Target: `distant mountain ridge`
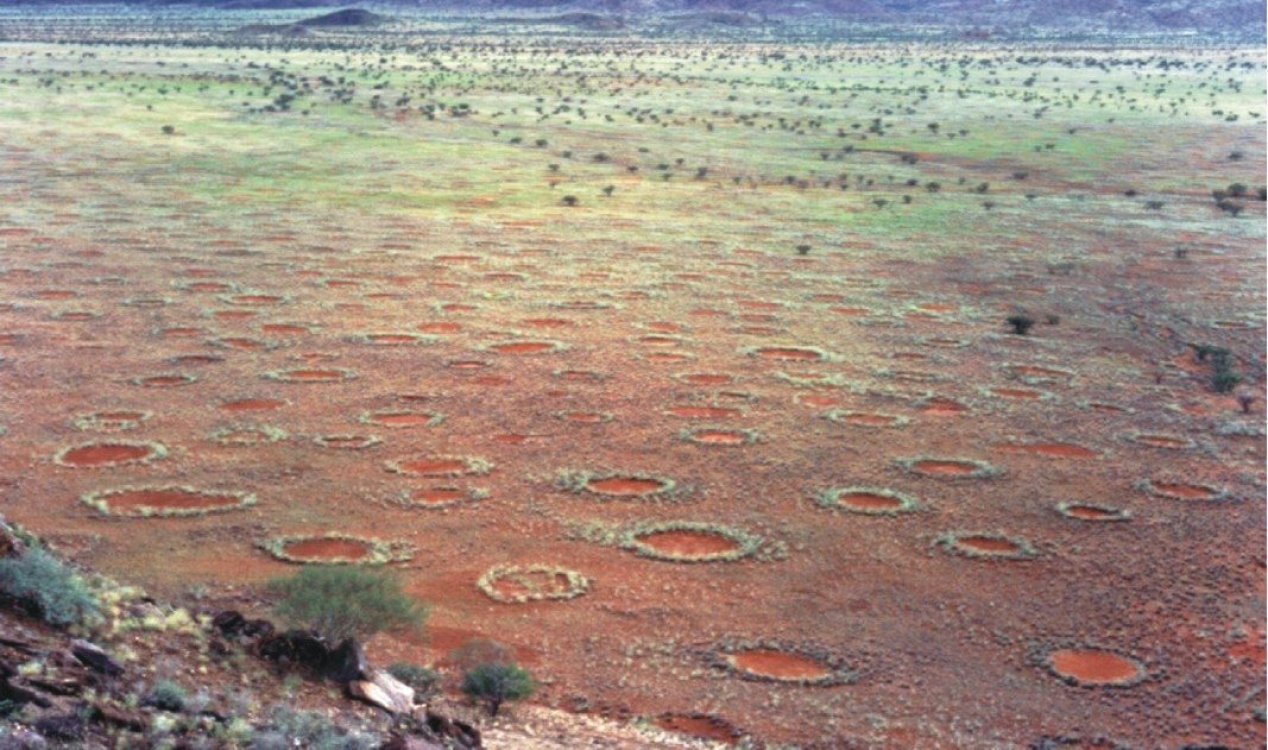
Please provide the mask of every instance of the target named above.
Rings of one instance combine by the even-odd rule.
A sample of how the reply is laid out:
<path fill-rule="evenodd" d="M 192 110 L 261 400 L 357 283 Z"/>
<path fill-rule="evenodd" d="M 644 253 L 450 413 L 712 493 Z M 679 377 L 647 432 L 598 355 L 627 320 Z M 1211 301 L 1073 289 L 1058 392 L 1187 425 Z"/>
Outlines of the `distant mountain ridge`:
<path fill-rule="evenodd" d="M 1263 0 L 373 0 L 369 5 L 455 12 L 546 14 L 580 13 L 614 17 L 610 28 L 622 28 L 622 21 L 644 16 L 709 13 L 742 14 L 771 19 L 822 16 L 888 23 L 1013 28 L 1021 26 L 1080 29 L 1091 26 L 1121 31 L 1229 31 L 1262 37 L 1267 16 Z M 353 6 L 334 0 L 131 0 L 134 5 L 197 5 L 233 8 L 275 9 Z M 69 5 L 119 2 L 115 0 L 5 0 L 5 5 Z"/>

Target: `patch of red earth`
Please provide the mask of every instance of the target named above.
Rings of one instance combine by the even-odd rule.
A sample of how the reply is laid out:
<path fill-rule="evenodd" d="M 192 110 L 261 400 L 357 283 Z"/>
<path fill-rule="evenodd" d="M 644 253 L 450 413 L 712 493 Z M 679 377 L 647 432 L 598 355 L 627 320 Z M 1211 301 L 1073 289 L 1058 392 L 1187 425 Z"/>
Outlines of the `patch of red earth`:
<path fill-rule="evenodd" d="M 600 494 L 616 496 L 638 496 L 656 493 L 664 489 L 665 484 L 658 480 L 632 477 L 611 477 L 589 481 L 585 486 L 587 490 Z"/>
<path fill-rule="evenodd" d="M 685 361 L 691 358 L 687 355 L 668 352 L 656 352 L 646 356 L 645 360 L 649 362 L 660 363 L 676 363 Z"/>
<path fill-rule="evenodd" d="M 412 343 L 418 340 L 416 337 L 408 334 L 398 334 L 378 333 L 376 334 L 369 334 L 364 338 L 370 343 L 380 345 L 395 345 Z"/>
<path fill-rule="evenodd" d="M 410 502 L 421 505 L 441 505 L 463 500 L 468 496 L 466 491 L 456 488 L 426 488 L 411 491 L 409 495 Z"/>
<path fill-rule="evenodd" d="M 1065 513 L 1067 516 L 1078 520 L 1089 521 L 1102 521 L 1117 520 L 1123 517 L 1121 512 L 1096 506 L 1082 505 L 1074 505 L 1066 508 Z"/>
<path fill-rule="evenodd" d="M 740 445 L 746 443 L 747 439 L 745 434 L 740 432 L 715 430 L 698 431 L 692 434 L 692 440 L 699 443 L 711 445 Z"/>
<path fill-rule="evenodd" d="M 791 654 L 771 649 L 755 649 L 728 655 L 728 660 L 736 669 L 753 675 L 781 680 L 812 680 L 823 679 L 831 674 L 830 670 L 820 662 L 811 658 L 795 654 Z"/>
<path fill-rule="evenodd" d="M 141 511 L 145 509 L 152 509 L 156 511 L 169 510 L 216 509 L 237 505 L 241 502 L 239 498 L 231 495 L 222 495 L 211 492 L 190 491 L 176 488 L 169 489 L 149 489 L 127 490 L 107 495 L 103 498 L 111 511 Z"/>
<path fill-rule="evenodd" d="M 917 305 L 917 309 L 927 312 L 938 313 L 945 313 L 957 311 L 958 306 L 947 303 L 922 303 Z"/>
<path fill-rule="evenodd" d="M 416 330 L 423 333 L 440 334 L 452 334 L 461 331 L 461 325 L 457 323 L 451 322 L 438 321 L 434 322 L 423 323 L 416 326 Z"/>
<path fill-rule="evenodd" d="M 492 437 L 493 442 L 506 445 L 520 445 L 526 442 L 530 436 L 522 434 L 512 433 L 503 433 Z"/>
<path fill-rule="evenodd" d="M 275 399 L 243 399 L 225 403 L 220 406 L 221 410 L 232 412 L 244 412 L 267 411 L 279 409 L 286 405 L 286 401 Z"/>
<path fill-rule="evenodd" d="M 195 381 L 192 377 L 184 375 L 161 375 L 142 378 L 136 382 L 143 387 L 174 387 L 187 385 Z"/>
<path fill-rule="evenodd" d="M 971 552 L 993 555 L 1013 555 L 1019 553 L 1022 549 L 1019 545 L 1009 540 L 995 537 L 972 535 L 957 538 L 954 542 L 956 546 Z"/>
<path fill-rule="evenodd" d="M 364 558 L 370 552 L 367 544 L 354 540 L 334 538 L 300 540 L 286 544 L 283 548 L 283 553 L 296 559 L 317 561 L 338 559 L 357 560 Z"/>
<path fill-rule="evenodd" d="M 1106 413 L 1122 413 L 1128 411 L 1123 407 L 1106 403 L 1093 402 L 1089 404 L 1089 407 L 1095 411 Z"/>
<path fill-rule="evenodd" d="M 1135 438 L 1135 442 L 1154 447 L 1172 449 L 1181 449 L 1189 447 L 1189 441 L 1179 438 L 1161 435 L 1140 435 Z"/>
<path fill-rule="evenodd" d="M 305 325 L 295 324 L 271 323 L 261 325 L 261 332 L 268 335 L 285 336 L 301 336 L 311 333 L 311 329 Z"/>
<path fill-rule="evenodd" d="M 652 346 L 676 346 L 682 342 L 672 337 L 663 335 L 650 334 L 639 337 L 639 342 Z"/>
<path fill-rule="evenodd" d="M 441 311 L 445 313 L 458 313 L 471 312 L 477 310 L 476 306 L 463 303 L 448 303 L 441 306 Z"/>
<path fill-rule="evenodd" d="M 953 417 L 958 416 L 968 411 L 967 407 L 951 399 L 940 397 L 935 397 L 927 401 L 921 408 L 921 413 L 929 416 L 940 417 Z"/>
<path fill-rule="evenodd" d="M 734 382 L 734 376 L 725 374 L 701 373 L 694 373 L 681 376 L 682 381 L 691 385 L 704 386 L 713 386 L 726 385 Z"/>
<path fill-rule="evenodd" d="M 57 314 L 56 319 L 60 321 L 69 322 L 84 322 L 94 320 L 99 317 L 96 313 L 84 311 L 70 311 Z"/>
<path fill-rule="evenodd" d="M 511 384 L 512 380 L 507 377 L 495 375 L 486 375 L 475 378 L 473 382 L 484 387 L 503 387 Z"/>
<path fill-rule="evenodd" d="M 569 382 L 574 382 L 578 383 L 585 382 L 596 382 L 603 379 L 603 375 L 594 371 L 578 370 L 566 370 L 558 373 L 558 377 L 562 380 Z"/>
<path fill-rule="evenodd" d="M 188 338 L 200 336 L 206 333 L 204 329 L 193 327 L 180 326 L 161 329 L 159 335 L 165 338 Z"/>
<path fill-rule="evenodd" d="M 902 501 L 896 498 L 874 493 L 862 492 L 856 492 L 840 495 L 837 499 L 837 504 L 848 508 L 869 511 L 876 511 L 897 510 L 903 507 Z"/>
<path fill-rule="evenodd" d="M 298 369 L 283 372 L 283 377 L 290 380 L 309 382 L 331 382 L 345 379 L 346 376 L 344 372 L 337 370 L 313 369 Z"/>
<path fill-rule="evenodd" d="M 639 543 L 660 553 L 673 557 L 710 557 L 726 554 L 738 549 L 739 544 L 721 535 L 702 531 L 682 530 L 653 531 L 636 537 Z"/>
<path fill-rule="evenodd" d="M 456 459 L 417 459 L 413 460 L 398 462 L 397 466 L 402 473 L 419 476 L 442 476 L 465 473 L 468 467 L 464 461 Z"/>
<path fill-rule="evenodd" d="M 1036 443 L 1023 445 L 1006 445 L 1000 446 L 1000 450 L 1006 453 L 1017 454 L 1031 454 L 1054 458 L 1071 459 L 1082 459 L 1095 458 L 1099 456 L 1098 452 L 1074 444 L 1056 443 Z"/>
<path fill-rule="evenodd" d="M 1165 495 L 1187 500 L 1209 500 L 1216 496 L 1217 492 L 1210 488 L 1201 486 L 1177 483 L 1153 483 L 1154 489 L 1160 493 Z"/>
<path fill-rule="evenodd" d="M 1230 646 L 1227 652 L 1231 659 L 1249 661 L 1261 674 L 1264 670 L 1267 656 L 1264 630 L 1257 633 L 1253 633 L 1246 639 Z"/>
<path fill-rule="evenodd" d="M 736 731 L 724 721 L 710 717 L 678 714 L 667 714 L 657 718 L 654 722 L 657 727 L 665 731 L 682 734 L 701 739 L 733 745 L 736 743 Z"/>
<path fill-rule="evenodd" d="M 243 337 L 218 338 L 217 343 L 228 348 L 245 351 L 260 351 L 268 349 L 270 345 L 269 343 L 261 340 Z"/>
<path fill-rule="evenodd" d="M 680 406 L 669 408 L 668 413 L 673 416 L 685 419 L 726 419 L 740 416 L 740 410 L 721 407 L 695 406 Z"/>
<path fill-rule="evenodd" d="M 1048 663 L 1056 674 L 1084 685 L 1107 685 L 1124 684 L 1137 680 L 1141 675 L 1141 670 L 1136 663 L 1129 659 L 1110 652 L 1087 649 L 1062 649 L 1048 654 Z"/>
<path fill-rule="evenodd" d="M 557 348 L 554 344 L 547 342 L 512 342 L 492 346 L 492 350 L 500 354 L 515 355 L 527 355 L 538 354 L 553 351 Z"/>
<path fill-rule="evenodd" d="M 455 360 L 447 363 L 447 367 L 455 369 L 466 370 L 471 370 L 482 369 L 488 367 L 489 363 L 477 360 Z"/>
<path fill-rule="evenodd" d="M 824 408 L 841 405 L 845 401 L 841 396 L 814 394 L 799 394 L 795 399 L 798 404 L 815 408 Z"/>
<path fill-rule="evenodd" d="M 1000 388 L 993 388 L 990 392 L 994 395 L 1006 398 L 1015 399 L 1030 400 L 1039 399 L 1043 394 L 1039 391 L 1031 389 L 1002 387 Z"/>
<path fill-rule="evenodd" d="M 275 295 L 253 294 L 242 294 L 229 297 L 229 302 L 233 304 L 249 306 L 270 306 L 279 304 L 284 301 L 283 297 Z"/>
<path fill-rule="evenodd" d="M 868 314 L 871 312 L 868 308 L 856 307 L 832 307 L 828 310 L 835 314 L 847 317 L 860 317 Z"/>
<path fill-rule="evenodd" d="M 96 422 L 104 426 L 108 426 L 112 424 L 138 422 L 147 418 L 147 413 L 140 411 L 116 410 L 94 412 L 90 417 Z"/>
<path fill-rule="evenodd" d="M 682 331 L 682 326 L 676 323 L 664 321 L 656 321 L 645 324 L 645 327 L 649 330 L 661 333 L 678 333 Z"/>
<path fill-rule="evenodd" d="M 60 301 L 74 298 L 78 296 L 78 293 L 70 290 L 40 290 L 33 295 L 35 299 L 46 301 Z"/>
<path fill-rule="evenodd" d="M 714 318 L 727 317 L 728 313 L 726 311 L 714 309 L 698 309 L 689 311 L 689 315 L 697 317 L 712 317 Z"/>
<path fill-rule="evenodd" d="M 912 465 L 913 470 L 925 474 L 939 476 L 966 476 L 978 471 L 979 467 L 974 464 L 968 462 L 941 460 L 921 460 Z"/>
<path fill-rule="evenodd" d="M 61 463 L 78 467 L 94 467 L 126 464 L 141 461 L 154 455 L 155 451 L 152 446 L 122 444 L 103 443 L 83 446 L 68 451 L 61 456 Z"/>
<path fill-rule="evenodd" d="M 759 358 L 786 361 L 817 361 L 822 359 L 822 355 L 814 350 L 792 347 L 764 347 L 756 350 L 756 354 Z"/>
<path fill-rule="evenodd" d="M 222 357 L 211 355 L 188 354 L 190 355 L 180 355 L 169 360 L 169 364 L 180 366 L 201 366 L 219 363 L 225 361 Z"/>

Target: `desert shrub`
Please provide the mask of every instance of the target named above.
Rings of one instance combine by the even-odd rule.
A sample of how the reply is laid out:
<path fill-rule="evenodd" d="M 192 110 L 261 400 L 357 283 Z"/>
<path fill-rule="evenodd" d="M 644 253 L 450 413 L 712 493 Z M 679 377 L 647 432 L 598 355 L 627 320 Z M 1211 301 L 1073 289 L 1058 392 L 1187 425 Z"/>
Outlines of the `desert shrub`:
<path fill-rule="evenodd" d="M 1013 329 L 1013 333 L 1020 335 L 1026 335 L 1035 324 L 1035 320 L 1027 315 L 1011 315 L 1005 320 Z"/>
<path fill-rule="evenodd" d="M 80 577 L 68 566 L 43 549 L 33 546 L 20 556 L 0 559 L 0 592 L 27 607 L 47 623 L 62 627 L 95 619 L 99 612 L 99 604 Z"/>
<path fill-rule="evenodd" d="M 484 703 L 492 716 L 496 716 L 504 702 L 520 700 L 531 695 L 535 688 L 529 672 L 512 663 L 487 663 L 474 666 L 464 674 L 462 685 L 463 692 L 473 699 Z"/>
<path fill-rule="evenodd" d="M 290 577 L 271 581 L 268 587 L 280 597 L 274 609 L 284 619 L 309 628 L 336 642 L 348 638 L 365 638 L 382 631 L 418 628 L 424 622 L 427 612 L 425 605 L 415 601 L 402 591 L 399 580 L 385 572 L 342 566 L 309 566 Z"/>
<path fill-rule="evenodd" d="M 420 697 L 430 695 L 436 692 L 440 683 L 440 675 L 434 670 L 408 663 L 395 663 L 388 667 L 388 672 L 396 679 L 414 689 Z"/>
<path fill-rule="evenodd" d="M 184 689 L 172 681 L 163 679 L 156 681 L 145 699 L 146 704 L 165 711 L 180 712 L 184 710 L 187 700 L 187 695 Z"/>
<path fill-rule="evenodd" d="M 374 750 L 380 746 L 381 738 L 369 733 L 344 731 L 325 715 L 315 711 L 296 711 L 284 706 L 274 707 L 266 726 L 255 733 L 250 742 L 250 750 L 289 750 L 298 746 L 310 750 Z"/>

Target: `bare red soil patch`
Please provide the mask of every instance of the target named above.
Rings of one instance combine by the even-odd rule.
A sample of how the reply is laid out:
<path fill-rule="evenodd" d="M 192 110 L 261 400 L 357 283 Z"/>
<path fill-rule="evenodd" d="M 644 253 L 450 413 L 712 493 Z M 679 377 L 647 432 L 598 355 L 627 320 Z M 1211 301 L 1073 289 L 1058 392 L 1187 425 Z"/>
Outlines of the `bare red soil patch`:
<path fill-rule="evenodd" d="M 334 560 L 359 560 L 369 555 L 370 547 L 366 543 L 355 540 L 339 538 L 314 538 L 299 540 L 285 544 L 282 549 L 285 554 L 296 559 L 320 562 Z"/>
<path fill-rule="evenodd" d="M 148 388 L 157 388 L 178 387 L 190 385 L 197 380 L 194 376 L 186 374 L 159 374 L 161 375 L 145 376 L 136 378 L 133 382 L 137 385 Z"/>
<path fill-rule="evenodd" d="M 57 454 L 56 460 L 59 464 L 70 467 L 99 468 L 142 463 L 161 458 L 165 455 L 166 451 L 162 445 L 155 443 L 100 442 L 87 444 L 65 449 Z"/>
<path fill-rule="evenodd" d="M 1127 686 L 1140 681 L 1145 675 L 1144 668 L 1134 660 L 1111 652 L 1091 649 L 1062 649 L 1050 653 L 1047 658 L 1049 668 L 1059 677 L 1074 684 L 1090 686 Z"/>
<path fill-rule="evenodd" d="M 738 543 L 724 536 L 703 531 L 673 530 L 662 530 L 636 535 L 638 542 L 666 557 L 703 558 L 730 555 L 741 547 Z M 636 494 L 634 493 L 612 493 L 607 494 Z"/>
<path fill-rule="evenodd" d="M 657 727 L 666 731 L 711 741 L 734 745 L 743 734 L 728 722 L 720 718 L 701 714 L 681 714 L 671 713 L 658 716 L 654 722 Z"/>
<path fill-rule="evenodd" d="M 665 483 L 654 479 L 633 477 L 610 477 L 588 481 L 585 486 L 586 490 L 600 494 L 616 496 L 636 496 L 654 494 L 660 492 L 665 489 Z"/>
<path fill-rule="evenodd" d="M 105 513 L 124 515 L 159 515 L 172 514 L 179 515 L 204 511 L 208 512 L 243 506 L 245 497 L 238 493 L 221 493 L 181 487 L 123 489 L 89 496 Z"/>
<path fill-rule="evenodd" d="M 434 322 L 423 323 L 416 326 L 416 330 L 423 333 L 438 334 L 451 334 L 459 332 L 463 326 L 454 322 L 438 321 Z"/>
<path fill-rule="evenodd" d="M 822 663 L 803 655 L 787 653 L 771 649 L 754 649 L 728 654 L 728 659 L 737 670 L 762 678 L 784 681 L 814 681 L 824 679 L 831 675 L 832 670 Z"/>

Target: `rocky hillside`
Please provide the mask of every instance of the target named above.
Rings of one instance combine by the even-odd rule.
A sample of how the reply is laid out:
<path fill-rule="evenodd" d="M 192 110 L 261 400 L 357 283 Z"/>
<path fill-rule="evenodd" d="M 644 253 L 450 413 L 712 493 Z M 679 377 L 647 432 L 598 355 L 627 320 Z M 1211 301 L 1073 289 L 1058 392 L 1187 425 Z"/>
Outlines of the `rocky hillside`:
<path fill-rule="evenodd" d="M 25 532 L 0 518 L 0 750 L 43 750 L 47 748 L 148 748 L 278 750 L 297 747 L 348 750 L 473 750 L 487 747 L 519 750 L 701 748 L 709 744 L 655 730 L 521 704 L 493 719 L 445 690 L 443 679 L 439 685 L 410 685 L 370 663 L 354 640 L 332 645 L 312 631 L 282 629 L 269 620 L 214 606 L 177 606 L 149 599 L 143 591 L 74 569 Z"/>

